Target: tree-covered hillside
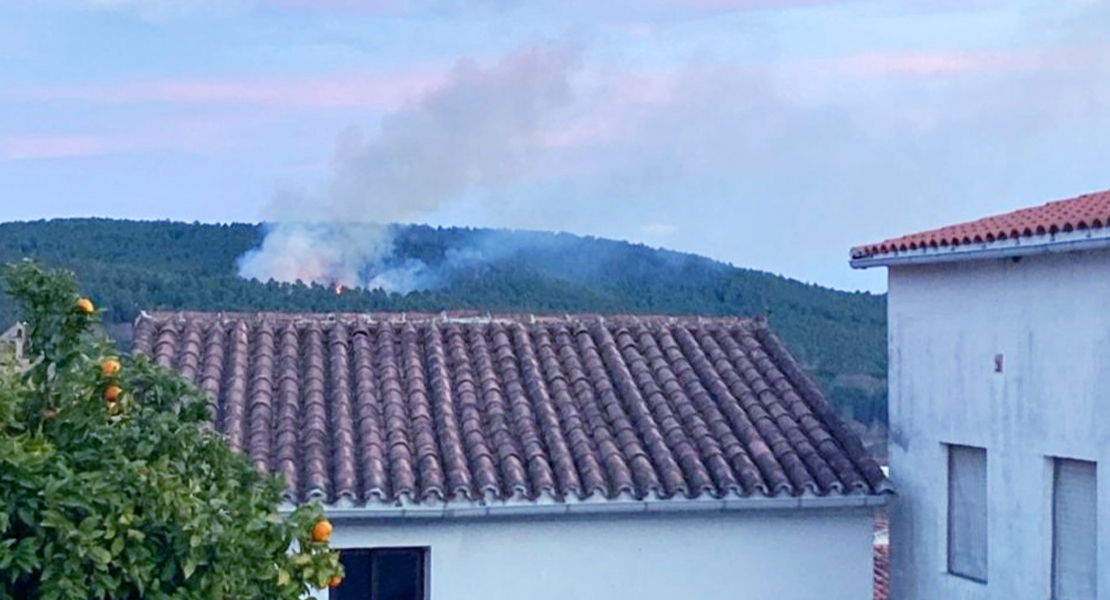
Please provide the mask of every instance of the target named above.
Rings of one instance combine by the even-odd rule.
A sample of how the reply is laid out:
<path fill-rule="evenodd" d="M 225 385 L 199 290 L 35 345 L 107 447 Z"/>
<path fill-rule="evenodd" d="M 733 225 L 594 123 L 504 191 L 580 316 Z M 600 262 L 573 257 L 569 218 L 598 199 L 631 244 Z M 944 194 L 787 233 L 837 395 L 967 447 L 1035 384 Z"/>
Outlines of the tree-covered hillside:
<path fill-rule="evenodd" d="M 259 244 L 265 232 L 261 226 L 245 224 L 215 225 L 97 219 L 69 219 L 0 224 L 0 263 L 31 256 L 49 265 L 68 267 L 77 273 L 82 288 L 91 292 L 117 336 L 127 337 L 128 325 L 141 310 L 408 311 L 435 312 L 452 309 L 546 313 L 615 313 L 713 315 L 763 315 L 844 412 L 862 422 L 885 421 L 886 334 L 884 296 L 836 291 L 761 272 L 741 269 L 701 257 L 621 242 L 559 234 L 398 225 L 393 231 L 396 251 L 391 262 L 417 261 L 435 276 L 426 278 L 433 288 L 401 295 L 374 290 L 347 290 L 338 296 L 330 286 L 248 281 L 236 275 L 236 259 Z M 0 299 L 0 331 L 15 319 L 14 307 Z"/>

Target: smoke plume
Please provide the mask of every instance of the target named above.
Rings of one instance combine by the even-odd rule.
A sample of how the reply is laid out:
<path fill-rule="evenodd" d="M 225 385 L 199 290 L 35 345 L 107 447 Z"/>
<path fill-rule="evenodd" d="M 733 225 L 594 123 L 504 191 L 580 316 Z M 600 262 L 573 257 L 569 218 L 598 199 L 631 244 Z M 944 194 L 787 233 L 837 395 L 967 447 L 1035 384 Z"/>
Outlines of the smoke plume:
<path fill-rule="evenodd" d="M 527 178 L 532 166 L 529 158 L 545 123 L 571 103 L 570 76 L 577 54 L 565 46 L 547 45 L 523 49 L 486 68 L 470 60 L 457 63 L 441 87 L 382 119 L 379 129 L 369 136 L 353 126 L 339 134 L 332 163 L 332 175 L 323 192 L 286 195 L 276 198 L 268 209 L 270 225 L 262 245 L 239 259 L 240 276 L 262 280 L 300 281 L 383 289 L 401 293 L 429 286 L 434 278 L 425 264 L 412 259 L 395 265 L 393 230 L 386 224 L 413 222 L 436 211 L 472 189 L 503 186 Z"/>

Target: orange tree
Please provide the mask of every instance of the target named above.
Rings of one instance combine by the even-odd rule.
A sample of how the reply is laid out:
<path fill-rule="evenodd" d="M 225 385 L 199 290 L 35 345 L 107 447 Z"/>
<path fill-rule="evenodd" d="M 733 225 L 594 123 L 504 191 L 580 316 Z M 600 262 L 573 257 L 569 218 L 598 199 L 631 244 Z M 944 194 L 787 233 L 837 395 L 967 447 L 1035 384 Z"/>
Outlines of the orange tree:
<path fill-rule="evenodd" d="M 209 425 L 207 398 L 187 382 L 141 357 L 117 359 L 111 342 L 95 332 L 96 312 L 90 301 L 79 297 L 73 276 L 65 272 L 44 270 L 27 261 L 6 267 L 7 290 L 21 305 L 26 324 L 26 367 L 0 374 L 0 599 L 56 600 L 298 599 L 342 575 L 337 554 L 311 533 L 323 518 L 319 505 L 300 506 L 287 515 L 278 512 L 282 486 L 275 477 L 257 472 L 246 458 L 231 451 Z"/>

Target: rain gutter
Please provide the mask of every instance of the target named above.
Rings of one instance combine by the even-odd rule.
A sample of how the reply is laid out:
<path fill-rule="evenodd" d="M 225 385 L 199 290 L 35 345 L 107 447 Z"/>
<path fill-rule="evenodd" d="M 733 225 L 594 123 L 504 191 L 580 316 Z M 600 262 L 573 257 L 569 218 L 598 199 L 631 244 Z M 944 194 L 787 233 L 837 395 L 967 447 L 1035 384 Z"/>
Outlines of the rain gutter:
<path fill-rule="evenodd" d="M 1043 254 L 1110 249 L 1110 226 L 1099 229 L 1057 233 L 988 242 L 891 252 L 872 256 L 853 258 L 849 261 L 853 268 L 864 269 L 873 267 L 944 263 L 977 260 L 1001 259 Z"/>
<path fill-rule="evenodd" d="M 580 501 L 536 503 L 523 501 L 483 505 L 479 503 L 425 503 L 396 506 L 325 506 L 325 512 L 329 519 L 336 520 L 355 519 L 360 520 L 433 519 L 520 517 L 540 517 L 586 515 L 622 515 L 716 513 L 757 510 L 842 509 L 876 507 L 886 505 L 890 493 L 825 496 L 806 495 L 795 497 L 769 498 L 764 497 L 713 499 L 622 500 Z M 283 505 L 282 512 L 291 510 L 293 506 Z"/>

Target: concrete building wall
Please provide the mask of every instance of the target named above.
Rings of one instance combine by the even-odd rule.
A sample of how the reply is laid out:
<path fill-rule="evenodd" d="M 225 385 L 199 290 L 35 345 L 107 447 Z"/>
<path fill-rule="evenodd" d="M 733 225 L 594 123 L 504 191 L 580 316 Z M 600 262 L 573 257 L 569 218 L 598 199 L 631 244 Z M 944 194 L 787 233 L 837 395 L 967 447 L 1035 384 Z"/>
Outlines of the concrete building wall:
<path fill-rule="evenodd" d="M 889 268 L 890 390 L 890 475 L 898 495 L 890 506 L 892 584 L 895 600 L 940 599 L 1044 600 L 1051 597 L 1052 456 L 1098 461 L 1100 512 L 1097 524 L 1100 564 L 1110 564 L 1110 422 L 1110 252 L 1102 251 L 998 260 Z M 947 444 L 965 444 L 987 448 L 988 582 L 978 583 L 947 574 Z M 1099 574 L 1100 598 L 1110 598 L 1109 567 Z M 1001 372 L 996 372 L 996 356 L 1001 358 Z"/>
<path fill-rule="evenodd" d="M 541 519 L 479 519 L 337 522 L 332 541 L 337 548 L 429 547 L 430 600 L 673 600 L 677 599 L 752 600 L 868 600 L 872 593 L 871 549 L 872 539 L 872 508 L 845 510 L 822 509 L 629 516 L 581 516 Z M 323 600 L 327 592 L 316 595 Z"/>

